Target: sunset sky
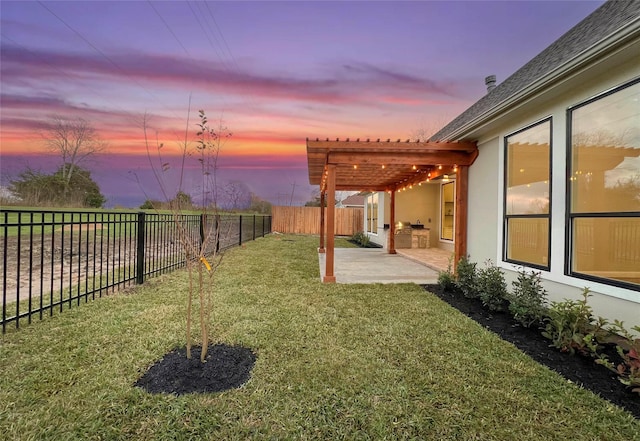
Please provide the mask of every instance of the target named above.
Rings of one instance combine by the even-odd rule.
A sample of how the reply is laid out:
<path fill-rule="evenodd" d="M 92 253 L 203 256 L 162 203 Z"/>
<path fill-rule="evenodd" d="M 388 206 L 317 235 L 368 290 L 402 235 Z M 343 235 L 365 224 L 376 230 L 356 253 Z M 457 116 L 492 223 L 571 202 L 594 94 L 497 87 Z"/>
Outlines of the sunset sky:
<path fill-rule="evenodd" d="M 140 206 L 146 196 L 160 198 L 148 161 L 140 120 L 145 113 L 165 148 L 163 154 L 170 155 L 184 135 L 191 96 L 189 138 L 195 138 L 197 109 L 204 109 L 211 121 L 222 120 L 233 136 L 223 147 L 219 163 L 219 182 L 240 181 L 252 192 L 275 204 L 302 204 L 313 196 L 306 169 L 305 138 L 409 138 L 417 131 L 434 132 L 485 94 L 484 77 L 495 74 L 499 83 L 603 3 L 599 1 L 519 1 L 305 2 L 87 1 L 12 2 L 1 1 L 1 118 L 0 168 L 2 185 L 27 167 L 49 172 L 60 166 L 60 159 L 46 156 L 41 132 L 53 115 L 89 120 L 109 144 L 108 152 L 87 165 L 108 200 L 107 205 Z"/>

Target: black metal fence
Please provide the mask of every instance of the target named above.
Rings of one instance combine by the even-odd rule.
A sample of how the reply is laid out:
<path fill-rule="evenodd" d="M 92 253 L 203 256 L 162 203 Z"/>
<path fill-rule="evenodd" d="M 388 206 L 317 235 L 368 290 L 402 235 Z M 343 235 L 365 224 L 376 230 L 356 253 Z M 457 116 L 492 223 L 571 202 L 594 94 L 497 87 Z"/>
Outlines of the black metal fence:
<path fill-rule="evenodd" d="M 259 215 L 181 215 L 179 223 L 172 214 L 116 212 L 43 211 L 0 209 L 0 246 L 2 250 L 2 267 L 0 271 L 2 289 L 1 320 L 3 334 L 12 321 L 18 329 L 21 319 L 31 322 L 34 317 L 41 319 L 57 310 L 61 311 L 134 284 L 142 284 L 146 278 L 169 272 L 186 264 L 185 256 L 178 229 L 180 224 L 189 238 L 196 243 L 207 243 L 207 254 L 224 250 L 271 233 L 271 217 Z M 205 240 L 215 232 L 219 231 L 218 240 Z"/>

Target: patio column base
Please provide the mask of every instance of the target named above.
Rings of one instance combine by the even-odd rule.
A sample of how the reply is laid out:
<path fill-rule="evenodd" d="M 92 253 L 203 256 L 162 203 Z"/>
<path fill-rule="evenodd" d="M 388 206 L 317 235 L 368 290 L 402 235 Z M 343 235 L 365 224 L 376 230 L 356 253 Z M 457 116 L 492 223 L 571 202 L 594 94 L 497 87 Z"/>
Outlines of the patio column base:
<path fill-rule="evenodd" d="M 389 254 L 397 254 L 397 252 L 394 248 L 393 250 L 389 250 L 388 253 Z"/>
<path fill-rule="evenodd" d="M 323 279 L 323 283 L 336 283 L 336 277 L 334 276 L 324 276 Z"/>

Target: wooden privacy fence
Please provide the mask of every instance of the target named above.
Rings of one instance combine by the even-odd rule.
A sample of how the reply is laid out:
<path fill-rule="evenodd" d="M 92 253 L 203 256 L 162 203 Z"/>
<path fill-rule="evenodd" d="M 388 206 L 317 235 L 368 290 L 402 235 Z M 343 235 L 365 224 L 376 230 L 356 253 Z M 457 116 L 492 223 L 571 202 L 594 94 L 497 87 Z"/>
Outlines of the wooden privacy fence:
<path fill-rule="evenodd" d="M 272 206 L 272 231 L 282 233 L 305 234 L 320 234 L 320 207 L 306 207 Z M 335 208 L 335 229 L 334 234 L 341 236 L 350 236 L 358 232 L 363 231 L 364 225 L 364 208 Z M 325 207 L 325 226 L 327 212 Z"/>

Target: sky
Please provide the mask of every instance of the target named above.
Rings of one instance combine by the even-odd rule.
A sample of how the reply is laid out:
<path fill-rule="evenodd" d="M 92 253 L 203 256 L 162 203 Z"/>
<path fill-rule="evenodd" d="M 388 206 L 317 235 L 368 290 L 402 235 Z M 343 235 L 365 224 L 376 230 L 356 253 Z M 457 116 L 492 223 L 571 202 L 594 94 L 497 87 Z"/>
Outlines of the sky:
<path fill-rule="evenodd" d="M 197 112 L 202 108 L 213 125 L 223 124 L 231 135 L 221 149 L 218 161 L 218 186 L 234 183 L 277 205 L 301 205 L 313 198 L 306 165 L 306 138 L 354 138 L 408 139 L 419 133 L 432 134 L 487 93 L 483 78 L 496 74 L 498 84 L 601 5 L 604 1 L 317 1 L 198 2 L 194 1 L 0 1 L 0 184 L 5 185 L 26 168 L 52 173 L 62 161 L 47 151 L 43 137 L 52 117 L 85 118 L 108 144 L 108 149 L 85 164 L 107 198 L 107 206 L 137 207 L 147 198 L 163 199 L 149 159 L 141 121 L 146 114 L 148 133 L 152 134 L 151 153 L 157 154 L 156 141 L 163 144 L 162 157 L 173 166 L 161 176 L 167 193 L 176 190 L 180 143 L 186 138 L 195 147 Z M 195 194 L 198 180 L 196 160 L 187 157 L 185 191 Z"/>

